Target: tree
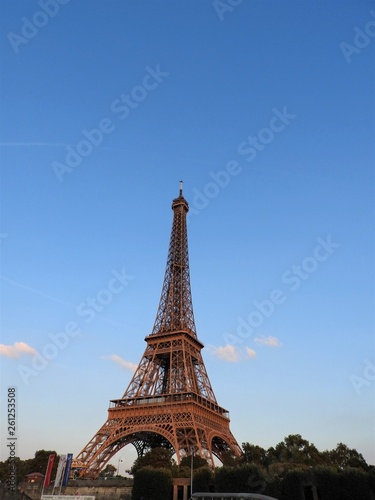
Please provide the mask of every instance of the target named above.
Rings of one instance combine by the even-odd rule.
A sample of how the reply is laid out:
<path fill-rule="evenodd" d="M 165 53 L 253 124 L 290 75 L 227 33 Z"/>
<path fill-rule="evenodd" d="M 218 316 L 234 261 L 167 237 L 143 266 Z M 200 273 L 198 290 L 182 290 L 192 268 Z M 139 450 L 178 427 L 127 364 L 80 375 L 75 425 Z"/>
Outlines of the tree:
<path fill-rule="evenodd" d="M 275 448 L 270 448 L 268 451 L 268 455 L 270 462 L 291 463 L 308 466 L 318 465 L 324 463 L 324 458 L 314 445 L 303 439 L 300 434 L 286 436 L 283 441 L 277 444 Z"/>
<path fill-rule="evenodd" d="M 226 451 L 222 452 L 221 457 L 223 464 L 223 465 L 232 466 L 240 465 L 242 463 L 242 459 L 233 454 L 233 452 L 228 450 L 229 451 Z"/>
<path fill-rule="evenodd" d="M 172 481 L 170 471 L 163 469 L 157 469 L 150 467 L 144 467 L 136 471 L 134 475 L 134 481 L 132 491 L 132 500 L 164 500 L 170 498 L 172 489 Z"/>
<path fill-rule="evenodd" d="M 130 473 L 134 474 L 140 469 L 144 467 L 161 468 L 171 468 L 172 466 L 171 451 L 165 448 L 161 447 L 157 447 L 152 449 L 148 452 L 143 455 L 138 457 L 133 464 L 132 468 L 130 469 Z"/>
<path fill-rule="evenodd" d="M 338 467 L 342 469 L 348 467 L 360 468 L 367 471 L 369 467 L 363 456 L 356 449 L 351 449 L 346 445 L 342 443 L 338 443 L 335 449 L 328 452 L 326 452 L 329 458 L 331 465 Z"/>
<path fill-rule="evenodd" d="M 54 454 L 56 455 L 52 472 L 52 478 L 56 473 L 59 457 L 54 451 L 39 450 L 35 452 L 34 458 L 30 459 L 22 460 L 18 457 L 15 457 L 14 462 L 15 467 L 16 465 L 17 482 L 24 481 L 26 475 L 34 472 L 38 472 L 45 475 L 47 467 L 50 454 Z M 9 460 L 0 463 L 0 482 L 5 482 L 9 479 L 10 464 Z"/>
<path fill-rule="evenodd" d="M 114 475 L 116 471 L 116 467 L 111 464 L 107 464 L 107 466 L 100 472 L 99 477 L 114 477 Z"/>
<path fill-rule="evenodd" d="M 193 459 L 193 468 L 194 470 L 198 469 L 202 467 L 207 467 L 208 465 L 208 461 L 203 458 L 199 456 L 194 456 Z M 180 466 L 183 467 L 188 467 L 190 471 L 191 465 L 191 454 L 190 456 L 186 456 L 181 459 Z"/>
<path fill-rule="evenodd" d="M 305 498 L 303 491 L 303 485 L 307 480 L 307 474 L 306 470 L 302 470 L 297 468 L 287 472 L 283 478 L 280 484 L 280 498 L 283 500 L 295 500 Z M 322 497 L 327 499 L 331 500 L 331 497 Z"/>
<path fill-rule="evenodd" d="M 172 477 L 175 478 L 186 478 L 190 477 L 191 471 L 190 467 L 182 466 L 180 464 L 180 466 L 175 463 L 173 463 L 171 469 Z"/>
<path fill-rule="evenodd" d="M 193 491 L 205 492 L 209 492 L 212 484 L 213 486 L 213 471 L 208 467 L 202 467 L 194 472 L 193 481 Z"/>
<path fill-rule="evenodd" d="M 261 447 L 257 445 L 251 444 L 247 442 L 242 444 L 243 453 L 242 458 L 242 462 L 256 464 L 254 465 L 265 466 L 267 462 L 267 454 L 266 450 Z"/>
<path fill-rule="evenodd" d="M 370 490 L 369 474 L 362 470 L 357 468 L 348 468 L 340 470 L 334 467 L 317 467 L 314 471 L 314 480 L 323 499 L 329 498 L 331 500 L 368 500 L 372 498 Z"/>
<path fill-rule="evenodd" d="M 223 466 L 221 468 L 217 468 L 215 472 L 215 483 L 216 491 L 225 492 L 249 492 L 258 493 L 265 490 L 266 484 L 261 470 L 255 465 L 246 464 L 235 467 Z"/>
<path fill-rule="evenodd" d="M 0 462 L 0 482 L 5 483 L 9 480 L 10 474 L 10 469 L 11 465 L 16 467 L 16 478 L 17 482 L 22 481 L 25 475 L 25 470 L 24 462 L 19 457 L 15 457 L 12 463 L 8 460 Z"/>
<path fill-rule="evenodd" d="M 57 470 L 57 462 L 56 457 L 57 455 L 55 451 L 50 451 L 52 450 L 47 451 L 43 449 L 44 450 L 39 450 L 35 452 L 34 459 L 31 459 L 30 464 L 33 469 L 29 472 L 39 472 L 43 474 L 45 474 L 50 454 L 55 454 L 55 459 L 54 466 Z"/>

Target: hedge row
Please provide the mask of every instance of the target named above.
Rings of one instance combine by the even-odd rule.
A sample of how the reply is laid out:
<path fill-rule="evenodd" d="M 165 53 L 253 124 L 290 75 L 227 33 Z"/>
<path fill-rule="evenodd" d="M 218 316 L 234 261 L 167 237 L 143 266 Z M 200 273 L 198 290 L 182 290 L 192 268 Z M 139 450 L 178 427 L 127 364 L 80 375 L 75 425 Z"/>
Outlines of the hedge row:
<path fill-rule="evenodd" d="M 167 500 L 172 498 L 172 479 L 171 472 L 166 469 L 157 469 L 148 466 L 140 469 L 135 473 L 132 494 L 132 500 Z"/>
<path fill-rule="evenodd" d="M 271 475 L 269 471 L 259 468 L 254 465 L 244 465 L 239 467 L 231 467 L 225 466 L 216 469 L 214 473 L 208 468 L 201 468 L 194 472 L 194 491 L 243 492 L 249 492 L 265 494 L 283 500 L 305 500 L 305 491 L 310 490 L 313 484 L 317 489 L 319 500 L 372 500 L 371 490 L 375 494 L 375 467 L 368 472 L 358 469 L 349 469 L 339 470 L 327 467 L 318 467 L 314 469 L 298 469 L 286 471 L 278 475 Z M 169 470 L 155 469 L 147 467 L 137 471 L 135 475 L 132 496 L 133 500 L 167 500 L 172 498 L 172 478 Z"/>

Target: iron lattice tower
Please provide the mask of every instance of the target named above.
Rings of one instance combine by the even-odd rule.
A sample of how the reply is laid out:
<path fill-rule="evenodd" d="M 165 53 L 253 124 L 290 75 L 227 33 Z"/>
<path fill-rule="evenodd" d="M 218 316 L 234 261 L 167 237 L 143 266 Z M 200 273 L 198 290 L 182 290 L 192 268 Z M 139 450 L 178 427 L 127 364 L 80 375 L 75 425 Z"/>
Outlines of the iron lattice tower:
<path fill-rule="evenodd" d="M 73 467 L 81 469 L 81 476 L 96 477 L 113 455 L 129 443 L 134 444 L 139 456 L 154 447 L 163 446 L 175 453 L 179 464 L 182 457 L 193 453 L 204 458 L 213 466 L 213 456 L 218 457 L 222 462 L 226 454 L 239 456 L 241 451 L 229 428 L 229 413 L 218 405 L 207 374 L 201 353 L 203 344 L 198 340 L 194 318 L 190 282 L 186 217 L 189 207 L 182 193 L 181 182 L 179 197 L 173 200 L 172 207 L 174 214 L 166 269 L 160 301 L 152 333 L 145 338 L 147 345 L 142 358 L 122 398 L 111 401 L 107 420 L 104 424 L 74 460 Z"/>

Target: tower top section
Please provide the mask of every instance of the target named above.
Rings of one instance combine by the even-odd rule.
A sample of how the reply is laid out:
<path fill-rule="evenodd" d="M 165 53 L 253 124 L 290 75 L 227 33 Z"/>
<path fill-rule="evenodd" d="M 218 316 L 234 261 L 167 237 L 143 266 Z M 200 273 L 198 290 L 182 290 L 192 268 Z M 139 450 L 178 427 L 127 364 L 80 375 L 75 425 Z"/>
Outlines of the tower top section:
<path fill-rule="evenodd" d="M 183 210 L 187 211 L 186 212 L 186 214 L 189 210 L 189 206 L 187 202 L 183 196 L 183 181 L 180 181 L 179 197 L 174 199 L 172 203 L 172 209 L 175 213 L 175 209 L 179 207 L 183 207 Z M 173 229 L 172 227 L 172 231 L 173 233 Z"/>
<path fill-rule="evenodd" d="M 182 193 L 182 181 L 180 181 L 179 197 L 174 199 L 172 203 L 172 209 L 174 213 L 166 268 L 160 301 L 152 334 L 159 334 L 186 331 L 192 336 L 197 337 L 193 311 L 190 278 L 186 216 L 189 209 L 189 206 Z"/>

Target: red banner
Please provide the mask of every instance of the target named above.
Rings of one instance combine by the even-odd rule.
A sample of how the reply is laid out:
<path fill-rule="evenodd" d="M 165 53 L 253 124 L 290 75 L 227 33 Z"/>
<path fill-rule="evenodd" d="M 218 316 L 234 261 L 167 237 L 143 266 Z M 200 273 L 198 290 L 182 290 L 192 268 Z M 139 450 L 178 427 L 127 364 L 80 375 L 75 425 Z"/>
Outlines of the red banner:
<path fill-rule="evenodd" d="M 55 454 L 50 454 L 46 471 L 45 480 L 44 478 L 44 483 L 43 487 L 46 488 L 50 485 L 51 479 L 52 470 L 54 462 L 55 456 Z"/>

